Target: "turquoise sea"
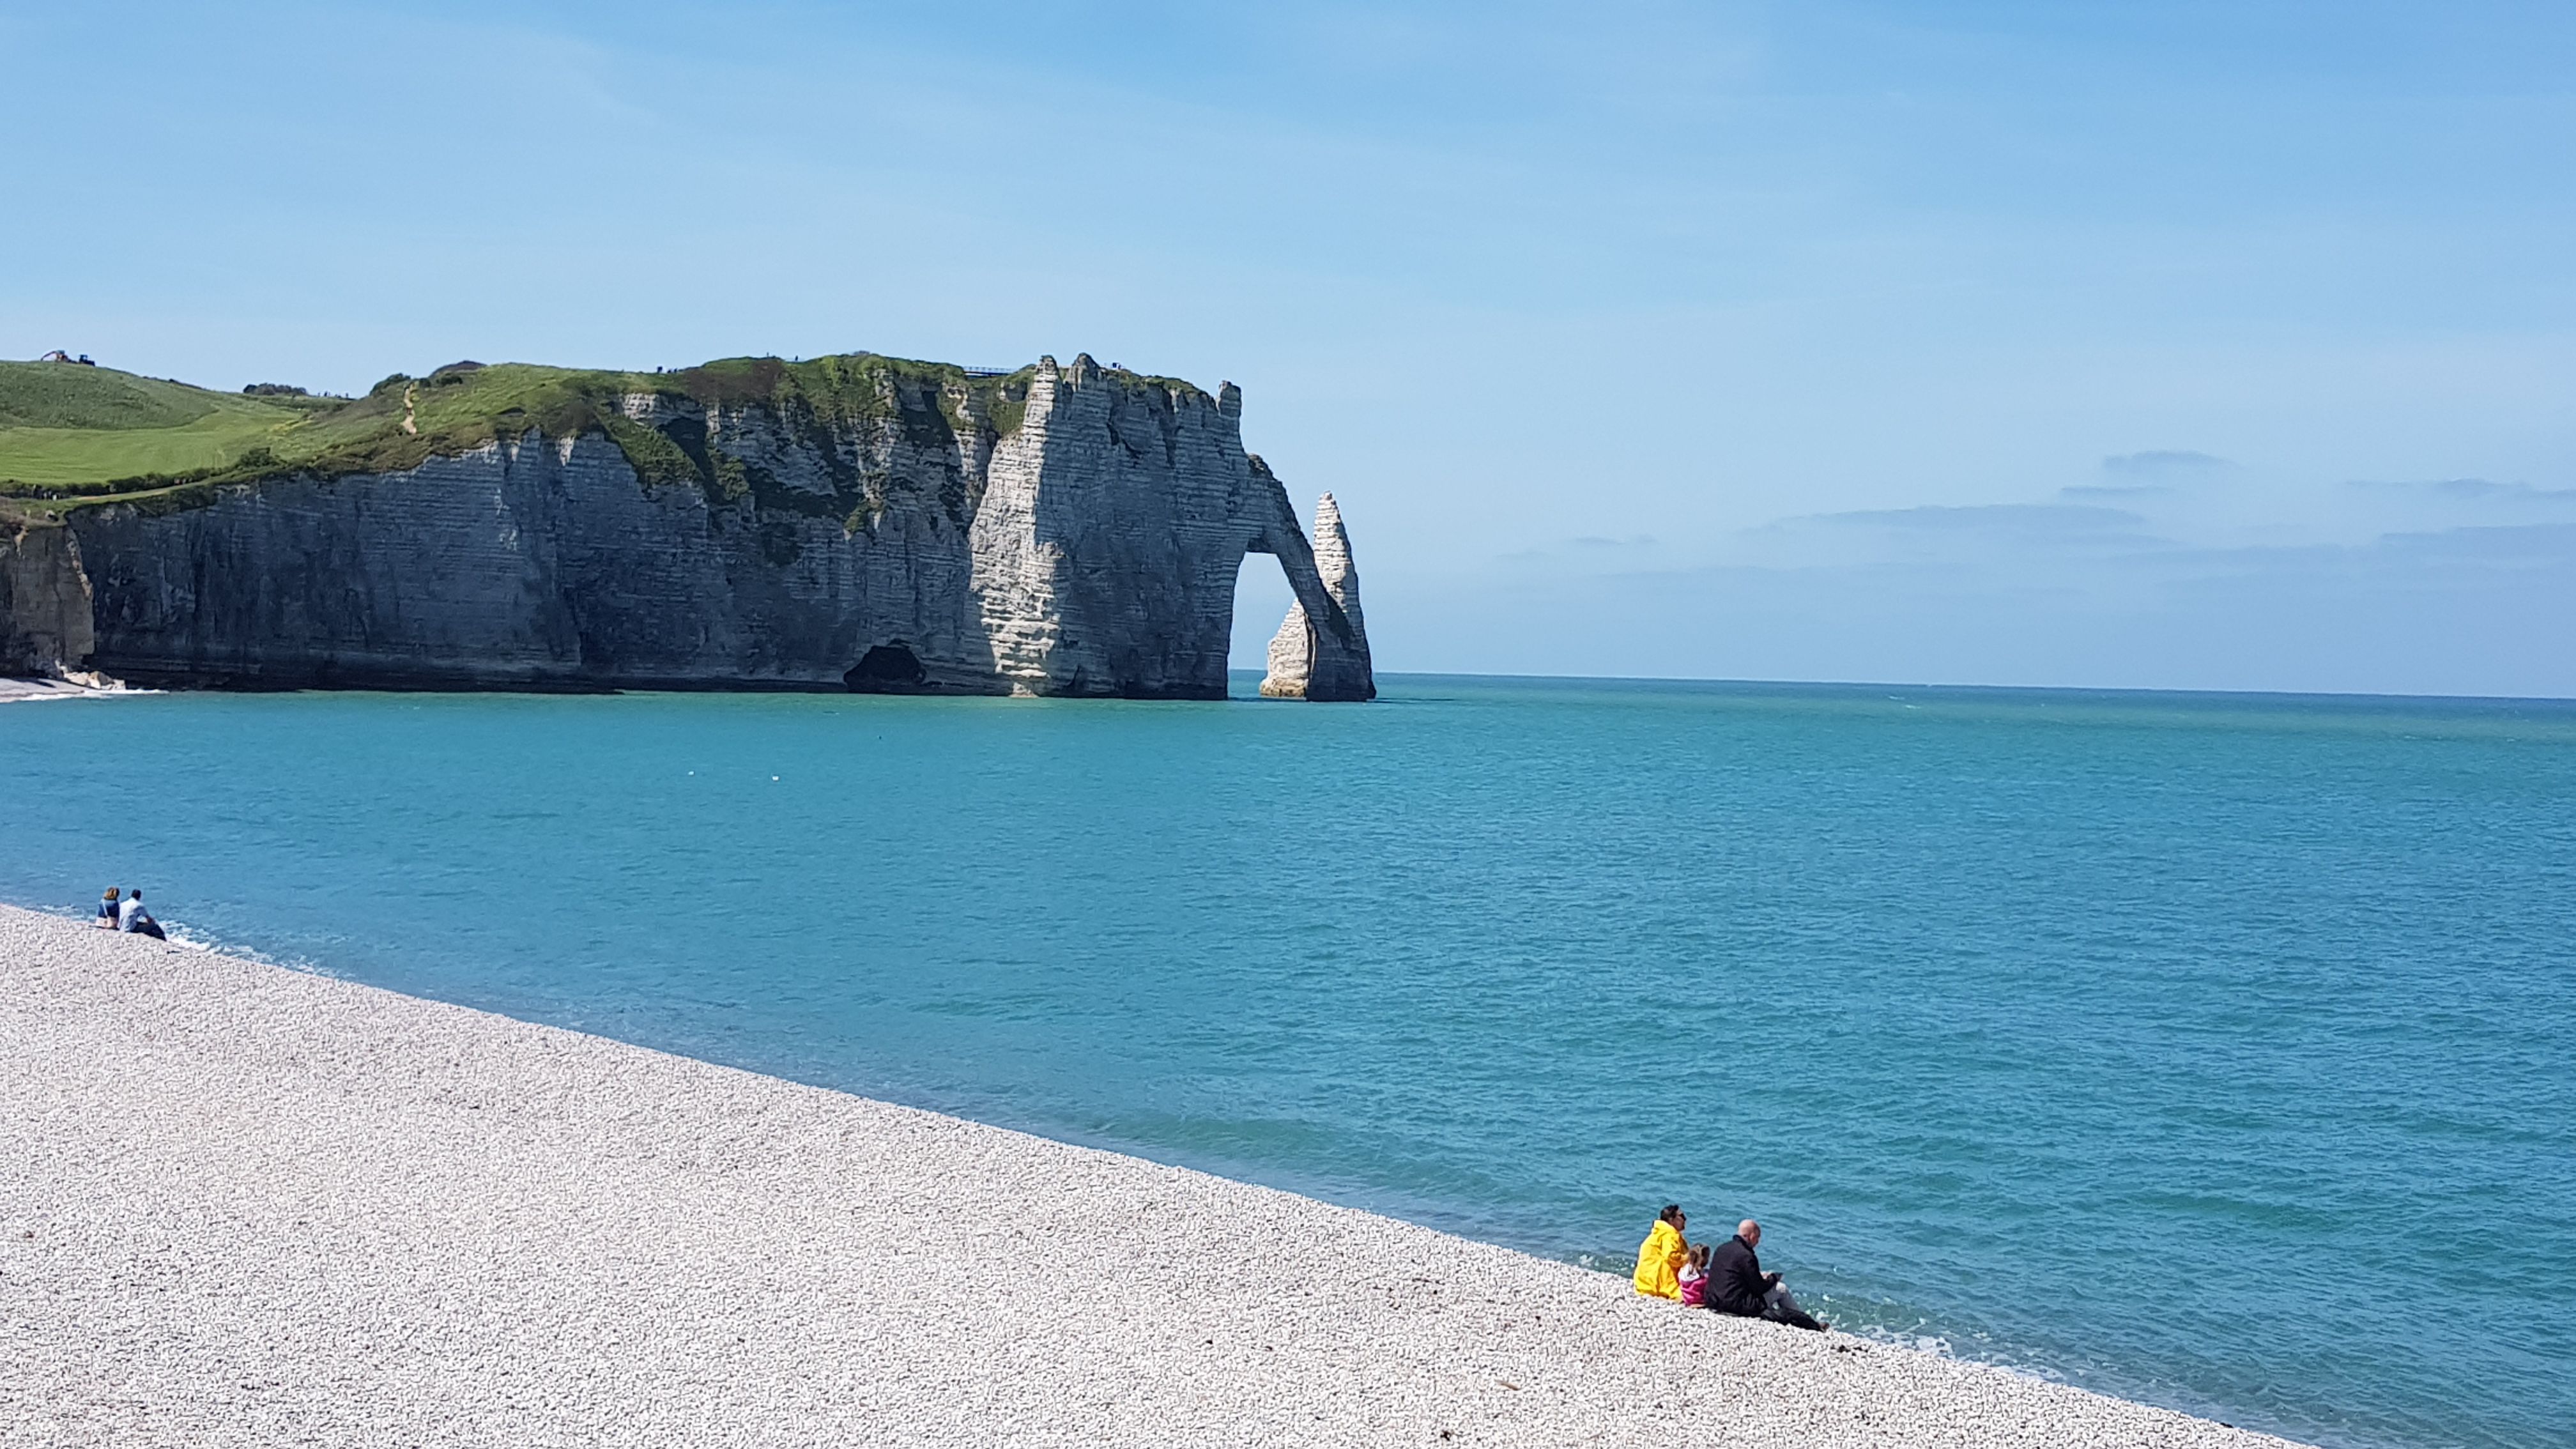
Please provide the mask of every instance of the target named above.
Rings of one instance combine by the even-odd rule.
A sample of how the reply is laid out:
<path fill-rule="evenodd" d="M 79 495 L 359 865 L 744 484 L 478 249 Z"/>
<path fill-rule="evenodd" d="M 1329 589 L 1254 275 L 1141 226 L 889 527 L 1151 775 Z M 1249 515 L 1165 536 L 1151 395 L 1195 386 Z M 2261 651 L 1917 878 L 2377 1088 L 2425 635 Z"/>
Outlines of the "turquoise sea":
<path fill-rule="evenodd" d="M 171 696 L 0 707 L 0 899 L 82 913 L 107 884 L 136 884 L 184 935 L 352 978 L 1297 1189 L 1556 1256 L 1621 1267 L 1661 1202 L 1682 1201 L 1701 1230 L 1759 1215 L 1766 1259 L 1837 1323 L 2335 1446 L 2561 1446 L 2576 1440 L 2576 704 L 1394 677 L 1375 706 L 1100 703 L 816 696 Z"/>

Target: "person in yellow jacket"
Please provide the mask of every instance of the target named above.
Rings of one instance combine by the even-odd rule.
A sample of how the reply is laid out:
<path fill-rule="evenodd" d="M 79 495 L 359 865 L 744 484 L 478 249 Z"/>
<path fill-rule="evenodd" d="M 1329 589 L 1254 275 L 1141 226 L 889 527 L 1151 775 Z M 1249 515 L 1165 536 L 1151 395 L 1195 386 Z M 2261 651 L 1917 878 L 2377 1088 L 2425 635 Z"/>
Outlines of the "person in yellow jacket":
<path fill-rule="evenodd" d="M 1680 1297 L 1678 1273 L 1688 1254 L 1688 1246 L 1683 1236 L 1687 1218 L 1678 1205 L 1666 1205 L 1639 1250 L 1633 1281 L 1636 1291 L 1644 1295 L 1676 1300 Z"/>

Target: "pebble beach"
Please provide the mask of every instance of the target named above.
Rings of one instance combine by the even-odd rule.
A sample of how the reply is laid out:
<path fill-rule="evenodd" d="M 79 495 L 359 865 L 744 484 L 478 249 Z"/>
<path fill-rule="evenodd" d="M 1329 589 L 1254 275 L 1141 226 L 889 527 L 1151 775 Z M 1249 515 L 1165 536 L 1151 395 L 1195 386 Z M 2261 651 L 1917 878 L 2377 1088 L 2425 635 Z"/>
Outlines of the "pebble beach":
<path fill-rule="evenodd" d="M 2255 1446 L 2285 1441 L 1905 1347 L 1736 1320 L 1636 1298 L 1622 1279 L 1295 1195 L 238 958 L 0 908 L 0 1423 L 2 1445 L 415 1445 L 1230 1444 Z"/>

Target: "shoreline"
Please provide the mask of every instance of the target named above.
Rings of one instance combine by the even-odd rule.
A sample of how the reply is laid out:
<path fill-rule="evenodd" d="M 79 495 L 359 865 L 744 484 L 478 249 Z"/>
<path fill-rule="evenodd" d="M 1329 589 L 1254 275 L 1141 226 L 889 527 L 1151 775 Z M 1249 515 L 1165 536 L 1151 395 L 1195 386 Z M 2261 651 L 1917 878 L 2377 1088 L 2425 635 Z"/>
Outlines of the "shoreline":
<path fill-rule="evenodd" d="M 1278 1191 L 192 947 L 104 933 L 60 916 L 0 906 L 0 913 L 0 1275 L 0 1443 L 741 1443 L 1958 1444 L 2252 1446 L 2289 1442 L 1917 1349 L 1697 1313 L 1633 1296 L 1624 1279 Z"/>
<path fill-rule="evenodd" d="M 0 704 L 66 699 L 130 696 L 160 692 L 130 688 L 120 682 L 93 675 L 105 682 L 94 684 L 75 679 L 45 676 L 0 676 Z"/>

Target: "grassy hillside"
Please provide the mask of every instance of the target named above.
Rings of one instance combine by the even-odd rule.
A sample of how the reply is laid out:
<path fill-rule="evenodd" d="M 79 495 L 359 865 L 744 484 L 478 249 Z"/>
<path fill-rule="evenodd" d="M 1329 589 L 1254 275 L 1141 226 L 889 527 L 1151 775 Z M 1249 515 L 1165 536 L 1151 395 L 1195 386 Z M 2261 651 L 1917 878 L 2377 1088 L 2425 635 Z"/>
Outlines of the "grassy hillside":
<path fill-rule="evenodd" d="M 339 474 L 400 469 L 535 429 L 552 438 L 601 431 L 654 483 L 694 481 L 721 492 L 734 491 L 724 460 L 626 419 L 620 400 L 631 394 L 660 394 L 710 405 L 765 403 L 795 421 L 834 426 L 886 420 L 916 431 L 966 428 L 970 409 L 996 435 L 1017 429 L 1031 369 L 1002 376 L 970 376 L 958 367 L 860 353 L 790 363 L 774 358 L 727 359 L 672 373 L 598 371 L 519 364 L 455 364 L 422 377 L 392 376 L 358 399 L 231 395 L 101 368 L 53 363 L 0 363 L 0 502 L 19 513 L 46 514 L 110 499 L 150 506 L 189 506 L 210 496 L 210 486 L 294 473 Z"/>
<path fill-rule="evenodd" d="M 110 430 L 171 428 L 193 422 L 226 403 L 244 400 L 167 380 L 146 378 L 110 369 L 57 363 L 0 362 L 0 430 L 25 428 Z"/>
<path fill-rule="evenodd" d="M 106 369 L 56 363 L 0 362 L 0 479 L 30 485 L 93 484 L 157 473 L 172 474 L 227 465 L 307 420 L 320 400 L 255 398 L 222 393 Z"/>

